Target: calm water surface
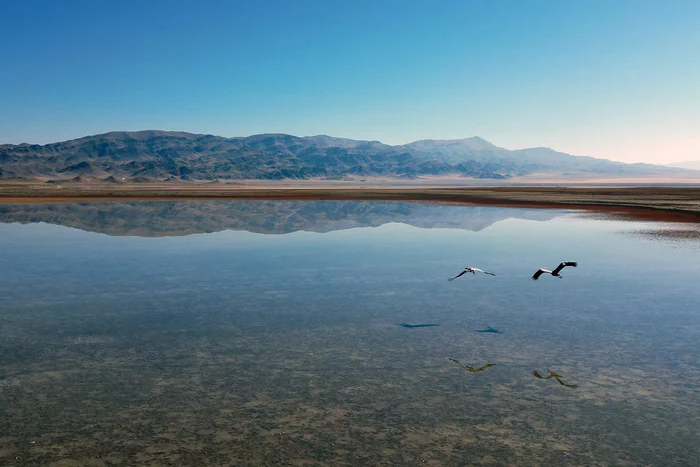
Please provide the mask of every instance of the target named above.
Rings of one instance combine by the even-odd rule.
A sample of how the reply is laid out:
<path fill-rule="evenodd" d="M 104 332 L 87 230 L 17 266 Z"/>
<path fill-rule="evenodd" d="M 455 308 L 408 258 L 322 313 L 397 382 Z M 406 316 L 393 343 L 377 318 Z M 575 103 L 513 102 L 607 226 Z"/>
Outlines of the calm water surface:
<path fill-rule="evenodd" d="M 700 465 L 700 249 L 696 243 L 665 240 L 636 232 L 662 229 L 662 225 L 593 219 L 576 212 L 376 202 L 259 202 L 248 201 L 0 205 L 0 465 L 518 465 Z M 536 282 L 529 279 L 538 267 L 554 268 L 561 261 L 579 261 L 579 267 L 565 269 L 561 280 L 546 275 Z M 467 264 L 497 273 L 497 277 L 468 275 L 448 283 Z M 575 389 L 532 376 L 532 369 L 546 375 L 549 368 Z M 467 372 L 447 357 L 475 367 L 496 363 L 482 372 Z M 441 325 L 409 329 L 400 323 Z M 490 326 L 502 333 L 476 333 Z"/>

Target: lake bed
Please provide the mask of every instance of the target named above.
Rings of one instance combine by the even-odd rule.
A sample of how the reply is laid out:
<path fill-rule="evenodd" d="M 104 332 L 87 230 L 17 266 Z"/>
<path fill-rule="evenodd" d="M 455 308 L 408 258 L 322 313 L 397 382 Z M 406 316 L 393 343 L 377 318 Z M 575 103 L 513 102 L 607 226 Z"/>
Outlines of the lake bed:
<path fill-rule="evenodd" d="M 696 436 L 700 429 L 700 250 L 693 238 L 653 234 L 670 228 L 668 224 L 596 217 L 565 209 L 531 209 L 369 201 L 161 201 L 0 205 L 0 462 L 4 465 L 336 465 L 545 465 L 700 465 Z M 579 261 L 578 268 L 564 268 L 562 280 L 546 275 L 533 282 L 530 277 L 540 267 L 552 269 L 562 261 Z M 447 282 L 467 265 L 495 272 L 496 277 L 469 274 Z M 532 375 L 555 370 L 571 388 Z M 446 359 L 477 367 L 496 364 L 475 374 Z M 492 327 L 501 333 L 475 332 Z M 439 324 L 412 328 L 400 325 Z"/>

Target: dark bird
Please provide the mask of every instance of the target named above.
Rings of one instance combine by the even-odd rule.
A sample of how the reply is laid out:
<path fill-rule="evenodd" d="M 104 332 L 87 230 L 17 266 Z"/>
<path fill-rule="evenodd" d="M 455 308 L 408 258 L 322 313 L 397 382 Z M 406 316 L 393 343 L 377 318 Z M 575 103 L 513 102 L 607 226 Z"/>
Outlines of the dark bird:
<path fill-rule="evenodd" d="M 544 378 L 537 370 L 533 370 L 532 373 L 536 378 L 545 380 L 554 378 L 560 385 L 571 388 L 576 388 L 579 386 L 575 384 L 567 384 L 561 380 L 562 376 L 548 369 L 549 374 Z"/>
<path fill-rule="evenodd" d="M 483 270 L 478 268 L 466 267 L 461 273 L 454 277 L 447 279 L 450 281 L 460 277 L 465 274 L 470 273 L 476 275 L 476 272 L 480 272 L 488 275 L 495 276 L 495 274 Z"/>
<path fill-rule="evenodd" d="M 485 333 L 502 333 L 502 332 L 491 327 L 488 327 L 488 328 L 481 330 L 474 330 L 474 332 Z"/>
<path fill-rule="evenodd" d="M 403 323 L 399 324 L 403 327 L 412 329 L 413 328 L 431 327 L 440 326 L 440 324 L 417 324 L 413 325 L 405 323 Z"/>
<path fill-rule="evenodd" d="M 463 364 L 457 360 L 453 358 L 448 357 L 447 360 L 453 361 L 462 367 L 469 372 L 480 372 L 485 370 L 497 364 L 493 363 L 489 363 L 477 368 Z"/>
<path fill-rule="evenodd" d="M 555 277 L 562 278 L 560 271 L 564 268 L 568 266 L 577 267 L 577 262 L 562 262 L 557 268 L 553 270 L 553 271 L 541 268 L 532 276 L 532 280 L 537 280 L 543 274 L 550 274 Z"/>

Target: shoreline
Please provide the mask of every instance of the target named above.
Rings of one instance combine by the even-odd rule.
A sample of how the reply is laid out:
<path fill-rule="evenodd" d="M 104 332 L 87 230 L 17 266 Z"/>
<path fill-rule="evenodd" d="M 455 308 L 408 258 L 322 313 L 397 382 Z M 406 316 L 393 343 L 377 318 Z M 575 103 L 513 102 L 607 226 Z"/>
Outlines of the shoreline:
<path fill-rule="evenodd" d="M 700 222 L 700 187 L 577 187 L 549 186 L 452 187 L 418 186 L 388 187 L 335 186 L 273 185 L 187 185 L 173 186 L 151 185 L 108 186 L 96 185 L 81 187 L 57 187 L 49 189 L 21 184 L 15 185 L 0 184 L 0 204 L 17 203 L 40 203 L 114 201 L 219 200 L 299 200 L 412 201 L 458 203 L 499 206 L 560 209 L 564 208 L 611 212 L 621 212 L 650 219 Z"/>

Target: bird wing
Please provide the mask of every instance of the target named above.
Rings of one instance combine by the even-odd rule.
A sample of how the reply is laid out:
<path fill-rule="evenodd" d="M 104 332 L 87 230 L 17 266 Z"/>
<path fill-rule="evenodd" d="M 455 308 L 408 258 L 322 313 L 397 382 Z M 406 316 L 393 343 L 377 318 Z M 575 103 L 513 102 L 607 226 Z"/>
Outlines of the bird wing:
<path fill-rule="evenodd" d="M 579 386 L 576 384 L 569 384 L 565 383 L 559 378 L 555 378 L 558 383 L 566 387 L 572 388 L 576 388 Z"/>
<path fill-rule="evenodd" d="M 467 273 L 467 270 L 465 270 L 461 272 L 461 273 L 454 277 L 448 279 L 448 281 L 451 281 L 456 279 Z"/>
<path fill-rule="evenodd" d="M 577 267 L 577 262 L 562 262 L 553 272 L 555 275 L 559 273 L 563 268 L 568 266 Z"/>
<path fill-rule="evenodd" d="M 533 280 L 538 280 L 541 275 L 546 272 L 550 272 L 544 269 L 539 269 L 532 277 Z"/>
<path fill-rule="evenodd" d="M 495 364 L 488 363 L 480 367 L 473 370 L 473 372 L 479 372 L 489 368 L 495 365 Z"/>
<path fill-rule="evenodd" d="M 546 379 L 536 370 L 532 370 L 532 373 L 536 378 L 541 379 Z"/>
<path fill-rule="evenodd" d="M 446 359 L 452 361 L 456 363 L 462 367 L 466 369 L 471 368 L 462 364 L 457 360 L 453 358 L 449 358 L 449 357 Z"/>
<path fill-rule="evenodd" d="M 486 274 L 490 275 L 495 276 L 495 274 L 488 272 L 478 268 L 471 268 L 475 271 L 477 271 Z"/>

